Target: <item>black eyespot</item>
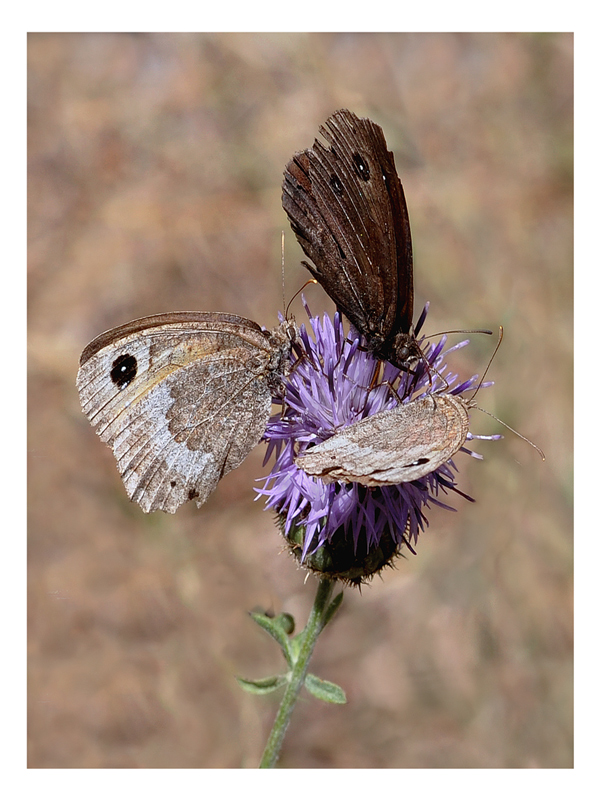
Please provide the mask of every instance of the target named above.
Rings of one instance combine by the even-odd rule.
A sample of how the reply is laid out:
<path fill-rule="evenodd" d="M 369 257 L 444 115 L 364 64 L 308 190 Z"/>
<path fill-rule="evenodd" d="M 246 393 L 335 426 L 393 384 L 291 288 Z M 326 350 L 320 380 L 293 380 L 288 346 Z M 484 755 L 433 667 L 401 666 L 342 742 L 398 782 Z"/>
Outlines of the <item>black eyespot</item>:
<path fill-rule="evenodd" d="M 114 384 L 120 389 L 124 388 L 136 377 L 137 371 L 137 360 L 132 354 L 125 354 L 120 356 L 113 362 L 110 377 Z"/>
<path fill-rule="evenodd" d="M 332 174 L 330 178 L 330 183 L 332 187 L 334 192 L 340 197 L 344 192 L 343 186 L 340 180 L 336 174 Z"/>
<path fill-rule="evenodd" d="M 195 499 L 199 496 L 199 492 L 194 488 L 193 488 L 189 490 L 188 495 L 188 499 L 191 500 Z"/>
<path fill-rule="evenodd" d="M 362 180 L 366 182 L 370 179 L 370 170 L 368 165 L 359 153 L 353 153 L 353 161 L 356 168 L 357 173 Z"/>

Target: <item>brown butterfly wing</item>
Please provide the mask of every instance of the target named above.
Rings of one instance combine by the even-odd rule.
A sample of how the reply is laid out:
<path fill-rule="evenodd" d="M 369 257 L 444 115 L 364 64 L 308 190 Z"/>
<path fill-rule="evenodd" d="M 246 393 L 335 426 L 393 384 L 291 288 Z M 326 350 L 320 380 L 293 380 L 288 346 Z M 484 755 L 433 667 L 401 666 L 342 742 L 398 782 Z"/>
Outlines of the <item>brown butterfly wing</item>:
<path fill-rule="evenodd" d="M 77 381 L 82 408 L 98 434 L 113 450 L 128 496 L 146 511 L 163 510 L 171 513 L 191 498 L 201 505 L 214 489 L 222 476 L 239 465 L 262 437 L 270 414 L 272 393 L 287 362 L 290 339 L 283 326 L 270 334 L 248 319 L 222 314 L 173 313 L 137 320 L 101 335 L 83 351 Z"/>
<path fill-rule="evenodd" d="M 451 458 L 464 444 L 469 429 L 468 406 L 459 396 L 443 395 L 430 395 L 373 415 L 343 428 L 327 440 L 305 451 L 297 457 L 295 463 L 308 474 L 326 481 L 353 482 L 368 486 L 393 485 L 417 480 L 434 471 Z"/>
<path fill-rule="evenodd" d="M 295 156 L 286 167 L 283 186 L 283 205 L 300 245 L 313 263 L 306 266 L 350 321 L 367 339 L 372 350 L 383 358 L 393 357 L 392 340 L 396 333 L 408 333 L 412 322 L 413 301 L 412 249 L 408 216 L 403 190 L 395 169 L 393 154 L 388 151 L 382 129 L 370 120 L 357 118 L 351 111 L 339 110 L 320 129 L 321 135 L 330 143 L 328 148 L 316 139 L 313 147 Z"/>

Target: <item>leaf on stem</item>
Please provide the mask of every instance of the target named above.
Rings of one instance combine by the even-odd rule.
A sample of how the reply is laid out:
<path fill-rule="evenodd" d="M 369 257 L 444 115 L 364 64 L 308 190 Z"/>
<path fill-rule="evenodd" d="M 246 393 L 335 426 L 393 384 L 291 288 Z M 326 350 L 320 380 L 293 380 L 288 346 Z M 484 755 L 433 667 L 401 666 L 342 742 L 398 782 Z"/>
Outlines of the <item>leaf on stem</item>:
<path fill-rule="evenodd" d="M 271 618 L 263 614 L 256 612 L 250 612 L 250 615 L 258 625 L 266 631 L 281 647 L 289 666 L 293 665 L 292 653 L 290 647 L 290 641 L 288 637 L 288 630 L 290 626 L 290 618 L 292 623 L 292 631 L 293 629 L 293 618 L 287 614 L 282 614 L 275 618 Z"/>
<path fill-rule="evenodd" d="M 342 704 L 346 703 L 346 697 L 345 693 L 341 687 L 331 682 L 323 680 L 312 674 L 308 673 L 305 680 L 305 687 L 316 698 L 329 703 L 338 704 Z"/>
<path fill-rule="evenodd" d="M 275 691 L 286 684 L 287 680 L 286 676 L 272 676 L 267 678 L 254 680 L 247 680 L 236 676 L 236 680 L 242 689 L 251 694 L 264 695 L 271 693 Z"/>

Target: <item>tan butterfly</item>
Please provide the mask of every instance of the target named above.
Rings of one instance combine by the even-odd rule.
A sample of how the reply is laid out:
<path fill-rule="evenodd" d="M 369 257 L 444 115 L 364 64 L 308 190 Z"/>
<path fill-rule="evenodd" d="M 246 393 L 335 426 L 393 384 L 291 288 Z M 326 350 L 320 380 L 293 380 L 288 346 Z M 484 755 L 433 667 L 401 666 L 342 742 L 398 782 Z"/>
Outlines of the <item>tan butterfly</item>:
<path fill-rule="evenodd" d="M 250 320 L 230 314 L 182 312 L 157 315 L 139 319 L 101 334 L 86 347 L 81 355 L 77 383 L 82 408 L 100 438 L 112 448 L 128 496 L 147 512 L 159 509 L 171 513 L 192 498 L 201 506 L 224 475 L 239 465 L 263 436 L 270 413 L 272 397 L 281 390 L 281 378 L 289 372 L 291 348 L 298 332 L 293 322 L 284 322 L 269 332 Z"/>
<path fill-rule="evenodd" d="M 367 486 L 393 485 L 417 480 L 434 471 L 451 458 L 464 445 L 469 429 L 468 410 L 471 406 L 469 401 L 455 395 L 441 393 L 424 395 L 410 402 L 377 413 L 343 428 L 328 439 L 304 451 L 295 458 L 296 465 L 310 475 L 327 481 L 354 482 Z"/>

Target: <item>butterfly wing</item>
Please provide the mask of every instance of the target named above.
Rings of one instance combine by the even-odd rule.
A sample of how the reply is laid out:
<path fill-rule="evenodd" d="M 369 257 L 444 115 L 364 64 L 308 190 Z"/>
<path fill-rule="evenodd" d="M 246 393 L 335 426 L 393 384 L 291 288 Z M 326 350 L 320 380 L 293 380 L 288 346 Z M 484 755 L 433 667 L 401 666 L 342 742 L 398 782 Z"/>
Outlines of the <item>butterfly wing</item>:
<path fill-rule="evenodd" d="M 263 435 L 269 417 L 273 384 L 289 353 L 289 337 L 283 337 L 276 345 L 270 334 L 249 320 L 226 314 L 173 313 L 141 319 L 102 334 L 85 349 L 81 357 L 77 381 L 82 409 L 98 434 L 113 450 L 128 496 L 148 512 L 158 509 L 172 513 L 183 503 L 193 498 L 199 507 L 214 489 L 222 476 L 239 465 Z"/>
<path fill-rule="evenodd" d="M 464 444 L 469 428 L 467 404 L 460 398 L 450 395 L 427 396 L 373 415 L 344 428 L 325 441 L 307 450 L 296 458 L 295 464 L 309 474 L 327 481 L 354 482 L 369 486 L 393 485 L 417 480 L 434 471 L 451 458 Z"/>
<path fill-rule="evenodd" d="M 380 350 L 385 355 L 395 334 L 408 332 L 412 323 L 413 305 L 412 249 L 408 214 L 403 190 L 381 128 L 370 120 L 360 119 L 349 110 L 340 110 L 331 116 L 319 132 L 330 143 L 328 148 L 316 139 L 313 147 L 296 155 L 286 166 L 283 185 L 283 205 L 299 243 L 313 264 L 305 264 L 339 308 L 359 331 L 365 335 L 375 353 Z"/>

